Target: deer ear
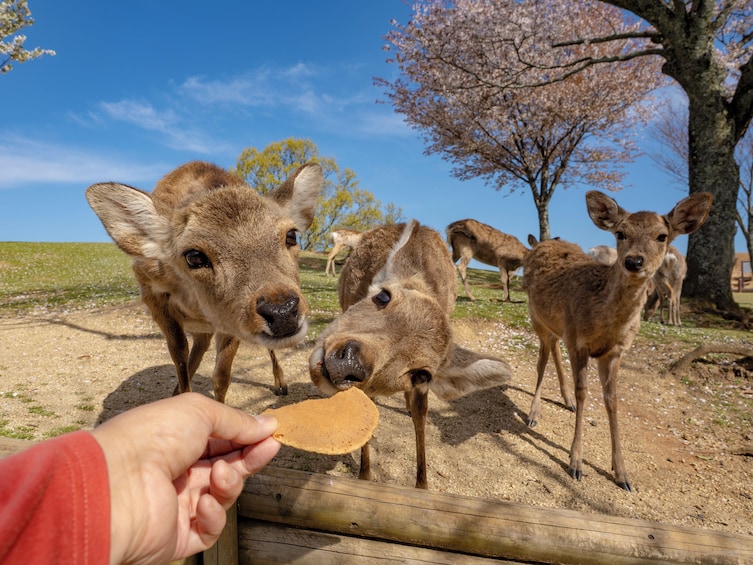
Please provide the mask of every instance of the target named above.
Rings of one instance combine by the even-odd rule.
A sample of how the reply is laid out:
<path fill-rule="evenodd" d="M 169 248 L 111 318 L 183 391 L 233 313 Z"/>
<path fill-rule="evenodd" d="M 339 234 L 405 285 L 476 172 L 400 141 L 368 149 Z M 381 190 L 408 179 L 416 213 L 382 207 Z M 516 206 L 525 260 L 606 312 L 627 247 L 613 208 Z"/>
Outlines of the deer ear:
<path fill-rule="evenodd" d="M 706 220 L 710 211 L 712 202 L 712 195 L 707 192 L 701 192 L 689 196 L 678 203 L 665 217 L 675 234 L 689 234 L 700 228 Z"/>
<path fill-rule="evenodd" d="M 87 200 L 94 211 L 99 217 L 108 233 L 119 247 L 130 256 L 158 259 L 163 259 L 166 255 L 164 251 L 169 240 L 170 231 L 168 221 L 157 212 L 150 195 L 133 187 L 117 183 L 101 183 L 90 186 L 86 191 Z"/>
<path fill-rule="evenodd" d="M 616 201 L 610 197 L 598 191 L 588 191 L 586 195 L 586 202 L 589 215 L 596 226 L 603 230 L 612 231 L 616 225 L 620 223 L 628 213 L 618 205 Z"/>
<path fill-rule="evenodd" d="M 322 170 L 318 164 L 310 163 L 299 168 L 284 182 L 275 190 L 269 193 L 269 197 L 276 201 L 283 209 L 286 214 L 295 222 L 296 228 L 300 231 L 305 231 L 312 223 L 318 199 L 321 193 L 324 182 Z"/>
<path fill-rule="evenodd" d="M 474 391 L 489 388 L 507 383 L 512 376 L 512 371 L 509 365 L 501 359 L 480 354 L 451 343 L 447 356 L 430 383 L 430 388 L 438 397 L 447 400 L 459 397 Z"/>

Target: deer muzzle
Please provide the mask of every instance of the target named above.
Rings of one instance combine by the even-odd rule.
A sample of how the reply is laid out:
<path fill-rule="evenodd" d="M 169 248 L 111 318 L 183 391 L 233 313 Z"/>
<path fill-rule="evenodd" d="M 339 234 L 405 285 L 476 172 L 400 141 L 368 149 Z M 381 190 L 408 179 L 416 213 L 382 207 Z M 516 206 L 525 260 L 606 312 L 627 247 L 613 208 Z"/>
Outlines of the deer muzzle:
<path fill-rule="evenodd" d="M 638 273 L 642 270 L 643 266 L 643 257 L 639 256 L 626 256 L 624 264 L 626 269 L 630 272 Z"/>
<path fill-rule="evenodd" d="M 356 341 L 350 340 L 326 353 L 322 361 L 322 369 L 328 380 L 338 389 L 344 389 L 353 386 L 357 386 L 368 379 L 371 371 L 364 363 L 361 354 L 361 345 Z"/>
<path fill-rule="evenodd" d="M 299 297 L 294 296 L 279 302 L 270 301 L 263 297 L 257 298 L 256 311 L 265 321 L 268 329 L 268 334 L 275 338 L 282 338 L 294 335 L 299 331 L 301 322 L 299 305 L 300 301 Z"/>

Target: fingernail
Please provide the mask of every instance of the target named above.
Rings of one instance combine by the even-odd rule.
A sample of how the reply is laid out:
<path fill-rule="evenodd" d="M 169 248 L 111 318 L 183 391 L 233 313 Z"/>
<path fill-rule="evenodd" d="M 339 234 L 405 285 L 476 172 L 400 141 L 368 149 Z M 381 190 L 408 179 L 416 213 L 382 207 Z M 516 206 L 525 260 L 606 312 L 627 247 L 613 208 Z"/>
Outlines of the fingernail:
<path fill-rule="evenodd" d="M 255 415 L 254 417 L 259 423 L 263 427 L 272 431 L 276 429 L 278 424 L 275 416 L 270 414 L 263 414 L 259 415 Z"/>

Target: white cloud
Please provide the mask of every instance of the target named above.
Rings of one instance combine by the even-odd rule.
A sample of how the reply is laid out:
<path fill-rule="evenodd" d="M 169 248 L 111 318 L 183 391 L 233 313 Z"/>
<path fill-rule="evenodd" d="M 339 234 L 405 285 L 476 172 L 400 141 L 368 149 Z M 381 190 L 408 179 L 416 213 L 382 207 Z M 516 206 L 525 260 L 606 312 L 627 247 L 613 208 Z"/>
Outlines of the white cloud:
<path fill-rule="evenodd" d="M 53 144 L 10 134 L 2 134 L 0 144 L 0 189 L 16 187 L 29 184 L 78 183 L 85 187 L 94 182 L 113 180 L 150 187 L 170 166 L 163 164 L 144 165 L 106 156 L 84 149 L 61 144 Z"/>
<path fill-rule="evenodd" d="M 205 154 L 216 153 L 227 149 L 227 145 L 219 141 L 198 126 L 186 125 L 187 119 L 178 114 L 176 108 L 170 108 L 163 110 L 156 109 L 152 104 L 133 100 L 122 100 L 117 102 L 101 102 L 98 107 L 105 116 L 115 120 L 127 123 L 148 131 L 154 131 L 163 134 L 167 146 L 173 149 Z"/>

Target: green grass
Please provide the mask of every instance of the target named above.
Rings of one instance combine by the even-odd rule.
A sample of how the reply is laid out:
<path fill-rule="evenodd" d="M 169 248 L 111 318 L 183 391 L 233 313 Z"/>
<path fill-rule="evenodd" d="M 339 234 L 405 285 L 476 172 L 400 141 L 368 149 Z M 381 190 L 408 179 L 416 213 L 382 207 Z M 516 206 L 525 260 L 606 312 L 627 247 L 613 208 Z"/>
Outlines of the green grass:
<path fill-rule="evenodd" d="M 0 315 L 22 314 L 38 309 L 60 309 L 73 310 L 93 308 L 139 299 L 138 288 L 130 266 L 130 259 L 112 243 L 30 243 L 0 242 Z M 468 276 L 476 301 L 469 301 L 458 278 L 458 301 L 452 315 L 454 319 L 473 318 L 498 321 L 514 328 L 528 328 L 527 294 L 522 290 L 520 277 L 514 277 L 510 285 L 512 302 L 502 302 L 500 277 L 496 270 L 468 269 Z M 300 260 L 301 287 L 310 307 L 309 321 L 310 339 L 315 339 L 321 330 L 336 317 L 340 310 L 337 295 L 337 277 L 325 277 L 326 255 L 303 251 Z M 643 323 L 640 336 L 656 341 L 666 340 L 696 344 L 704 340 L 740 335 L 739 331 L 730 329 L 730 324 L 709 314 L 691 313 L 684 318 L 685 325 L 677 328 L 655 323 Z M 734 294 L 737 301 L 744 305 L 753 305 L 753 293 Z"/>
<path fill-rule="evenodd" d="M 76 309 L 95 307 L 128 301 L 138 297 L 138 288 L 130 267 L 130 259 L 112 243 L 30 243 L 0 242 L 0 315 L 28 312 L 35 309 L 55 309 L 59 308 Z"/>

